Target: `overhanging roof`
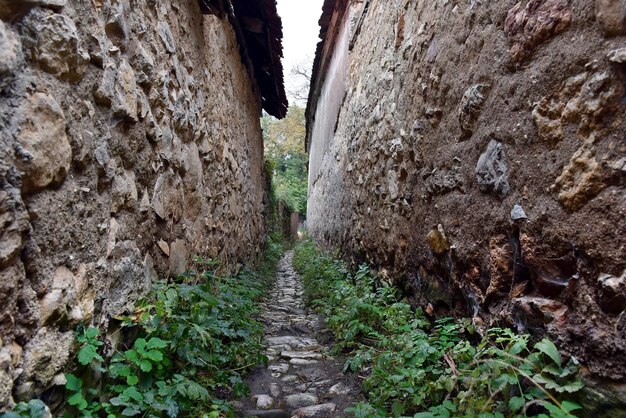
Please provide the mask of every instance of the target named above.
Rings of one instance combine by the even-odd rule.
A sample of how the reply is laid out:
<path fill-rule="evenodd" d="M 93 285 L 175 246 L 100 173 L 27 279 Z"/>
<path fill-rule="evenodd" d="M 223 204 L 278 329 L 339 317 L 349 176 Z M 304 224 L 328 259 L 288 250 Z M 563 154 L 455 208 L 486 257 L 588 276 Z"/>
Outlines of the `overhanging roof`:
<path fill-rule="evenodd" d="M 243 62 L 251 67 L 260 91 L 263 109 L 269 114 L 280 119 L 287 114 L 288 103 L 285 91 L 282 61 L 283 52 L 282 41 L 283 36 L 281 19 L 277 12 L 276 0 L 198 0 L 202 11 L 206 14 L 215 14 L 221 17 L 227 17 L 233 26 L 237 35 Z"/>

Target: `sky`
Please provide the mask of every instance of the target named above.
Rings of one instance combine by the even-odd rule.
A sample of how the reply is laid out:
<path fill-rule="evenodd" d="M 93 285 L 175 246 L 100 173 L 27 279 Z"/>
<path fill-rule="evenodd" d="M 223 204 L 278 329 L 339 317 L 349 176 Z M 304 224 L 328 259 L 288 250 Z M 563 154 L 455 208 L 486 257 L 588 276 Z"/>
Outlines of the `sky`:
<path fill-rule="evenodd" d="M 287 92 L 298 88 L 301 83 L 300 79 L 291 75 L 291 69 L 296 65 L 300 63 L 305 63 L 312 64 L 315 53 L 316 46 L 319 41 L 319 29 L 318 22 L 322 12 L 322 6 L 323 0 L 277 0 L 278 12 L 282 19 L 283 27 L 283 43 L 284 51 L 283 65 Z"/>

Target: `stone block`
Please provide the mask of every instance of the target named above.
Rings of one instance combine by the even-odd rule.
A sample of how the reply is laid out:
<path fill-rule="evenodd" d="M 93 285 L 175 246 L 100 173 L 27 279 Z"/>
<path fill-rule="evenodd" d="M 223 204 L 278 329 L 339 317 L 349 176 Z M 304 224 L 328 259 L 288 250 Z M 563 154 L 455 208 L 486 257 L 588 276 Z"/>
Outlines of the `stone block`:
<path fill-rule="evenodd" d="M 57 14 L 41 9 L 33 9 L 24 19 L 23 23 L 25 30 L 29 35 L 26 45 L 30 49 L 31 58 L 43 70 L 63 80 L 78 84 L 83 78 L 90 59 L 88 52 L 84 49 L 75 24 L 70 18 L 62 14 Z"/>
<path fill-rule="evenodd" d="M 494 193 L 502 199 L 506 197 L 510 192 L 510 188 L 508 180 L 508 166 L 503 144 L 495 140 L 491 140 L 488 145 L 486 150 L 480 157 L 475 170 L 477 183 L 481 191 L 486 192 Z"/>
<path fill-rule="evenodd" d="M 27 192 L 35 192 L 46 187 L 60 184 L 65 178 L 69 171 L 72 159 L 72 150 L 65 131 L 66 125 L 64 113 L 56 100 L 50 95 L 43 93 L 33 93 L 22 101 L 17 113 L 19 131 L 17 139 L 24 152 L 28 157 L 20 164 L 25 173 L 23 179 L 23 189 Z"/>

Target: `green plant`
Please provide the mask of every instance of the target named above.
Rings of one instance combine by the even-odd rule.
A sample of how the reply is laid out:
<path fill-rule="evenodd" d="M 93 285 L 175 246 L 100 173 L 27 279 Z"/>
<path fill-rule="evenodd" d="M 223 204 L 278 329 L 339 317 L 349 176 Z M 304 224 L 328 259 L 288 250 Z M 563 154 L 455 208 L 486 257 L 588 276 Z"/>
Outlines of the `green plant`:
<path fill-rule="evenodd" d="M 305 125 L 305 109 L 296 105 L 291 105 L 284 119 L 280 120 L 267 116 L 261 119 L 264 135 L 266 162 L 266 170 L 270 170 L 272 187 L 277 200 L 281 201 L 292 211 L 306 213 L 307 201 L 308 173 L 308 155 L 304 148 L 306 132 Z"/>
<path fill-rule="evenodd" d="M 414 312 L 394 287 L 381 282 L 367 266 L 362 266 L 354 273 L 349 272 L 345 264 L 320 250 L 309 240 L 296 247 L 293 264 L 303 277 L 308 302 L 320 312 L 337 338 L 336 350 L 349 354 L 344 369 L 364 375 L 363 387 L 369 402 L 358 404 L 346 411 L 358 417 L 477 417 L 486 418 L 522 416 L 553 417 L 571 417 L 580 406 L 567 400 L 567 396 L 582 388 L 575 359 L 564 361 L 555 345 L 546 338 L 531 345 L 530 335 L 518 335 L 509 329 L 492 328 L 481 339 L 468 321 L 443 318 L 430 323 L 420 311 Z"/>
<path fill-rule="evenodd" d="M 22 402 L 15 406 L 13 410 L 0 415 L 0 418 L 46 418 L 51 417 L 50 413 L 45 404 L 41 400 L 35 399 L 26 403 Z"/>
<path fill-rule="evenodd" d="M 113 347 L 103 341 L 97 328 L 78 329 L 77 340 L 79 344 L 78 361 L 82 366 L 76 373 L 66 375 L 69 407 L 66 416 L 107 417 L 131 416 L 156 417 L 198 416 L 212 418 L 231 415 L 232 411 L 226 399 L 246 395 L 248 390 L 244 380 L 245 373 L 257 365 L 268 361 L 261 351 L 262 325 L 253 319 L 258 309 L 258 302 L 274 272 L 282 251 L 279 235 L 272 235 L 269 240 L 265 257 L 256 271 L 245 267 L 234 277 L 215 274 L 218 267 L 214 262 L 198 260 L 197 265 L 206 269 L 202 272 L 189 272 L 176 283 L 163 283 L 155 285 L 152 295 L 138 305 L 135 315 L 123 318 L 122 331 L 138 336 L 131 343 Z"/>

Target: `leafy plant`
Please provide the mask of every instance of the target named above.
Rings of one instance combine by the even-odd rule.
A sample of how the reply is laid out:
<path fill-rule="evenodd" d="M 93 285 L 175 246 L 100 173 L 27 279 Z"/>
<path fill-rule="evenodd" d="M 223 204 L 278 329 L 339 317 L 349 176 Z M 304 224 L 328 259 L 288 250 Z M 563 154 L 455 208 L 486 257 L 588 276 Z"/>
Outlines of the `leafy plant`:
<path fill-rule="evenodd" d="M 44 418 L 51 417 L 50 413 L 45 405 L 42 401 L 37 399 L 33 399 L 27 403 L 22 402 L 15 406 L 13 410 L 0 415 L 0 418 Z"/>
<path fill-rule="evenodd" d="M 82 346 L 78 352 L 78 362 L 83 365 L 88 365 L 92 363 L 99 364 L 104 360 L 97 352 L 99 348 L 103 345 L 104 342 L 97 340 L 101 330 L 94 328 L 86 328 L 83 333 L 78 333 L 77 340 Z"/>
<path fill-rule="evenodd" d="M 430 323 L 419 310 L 415 313 L 395 288 L 379 281 L 367 266 L 362 266 L 354 273 L 334 257 L 320 250 L 309 240 L 296 247 L 293 264 L 303 276 L 307 301 L 320 312 L 337 338 L 336 350 L 349 354 L 344 369 L 364 375 L 363 387 L 369 402 L 357 404 L 346 411 L 358 417 L 401 417 L 410 416 L 419 418 L 536 416 L 541 417 L 571 417 L 580 406 L 567 400 L 567 396 L 583 388 L 578 376 L 578 365 L 574 357 L 564 361 L 555 345 L 546 338 L 531 345 L 531 336 L 517 334 L 506 328 L 492 328 L 480 339 L 468 321 L 443 318 Z"/>
<path fill-rule="evenodd" d="M 216 275 L 217 264 L 199 259 L 197 265 L 205 269 L 201 272 L 190 272 L 175 283 L 163 283 L 155 285 L 151 296 L 139 304 L 134 315 L 124 318 L 121 331 L 137 336 L 130 344 L 114 347 L 102 340 L 98 329 L 93 328 L 79 329 L 76 340 L 80 345 L 77 358 L 82 367 L 75 373 L 66 375 L 69 407 L 66 416 L 106 416 L 110 418 L 124 416 L 161 417 L 194 416 L 213 418 L 232 415 L 232 411 L 225 399 L 246 395 L 248 389 L 244 381 L 244 374 L 257 365 L 268 361 L 262 353 L 262 326 L 253 318 L 258 310 L 258 302 L 274 272 L 282 251 L 279 235 L 273 235 L 269 240 L 265 258 L 257 270 L 244 268 L 235 277 Z"/>

